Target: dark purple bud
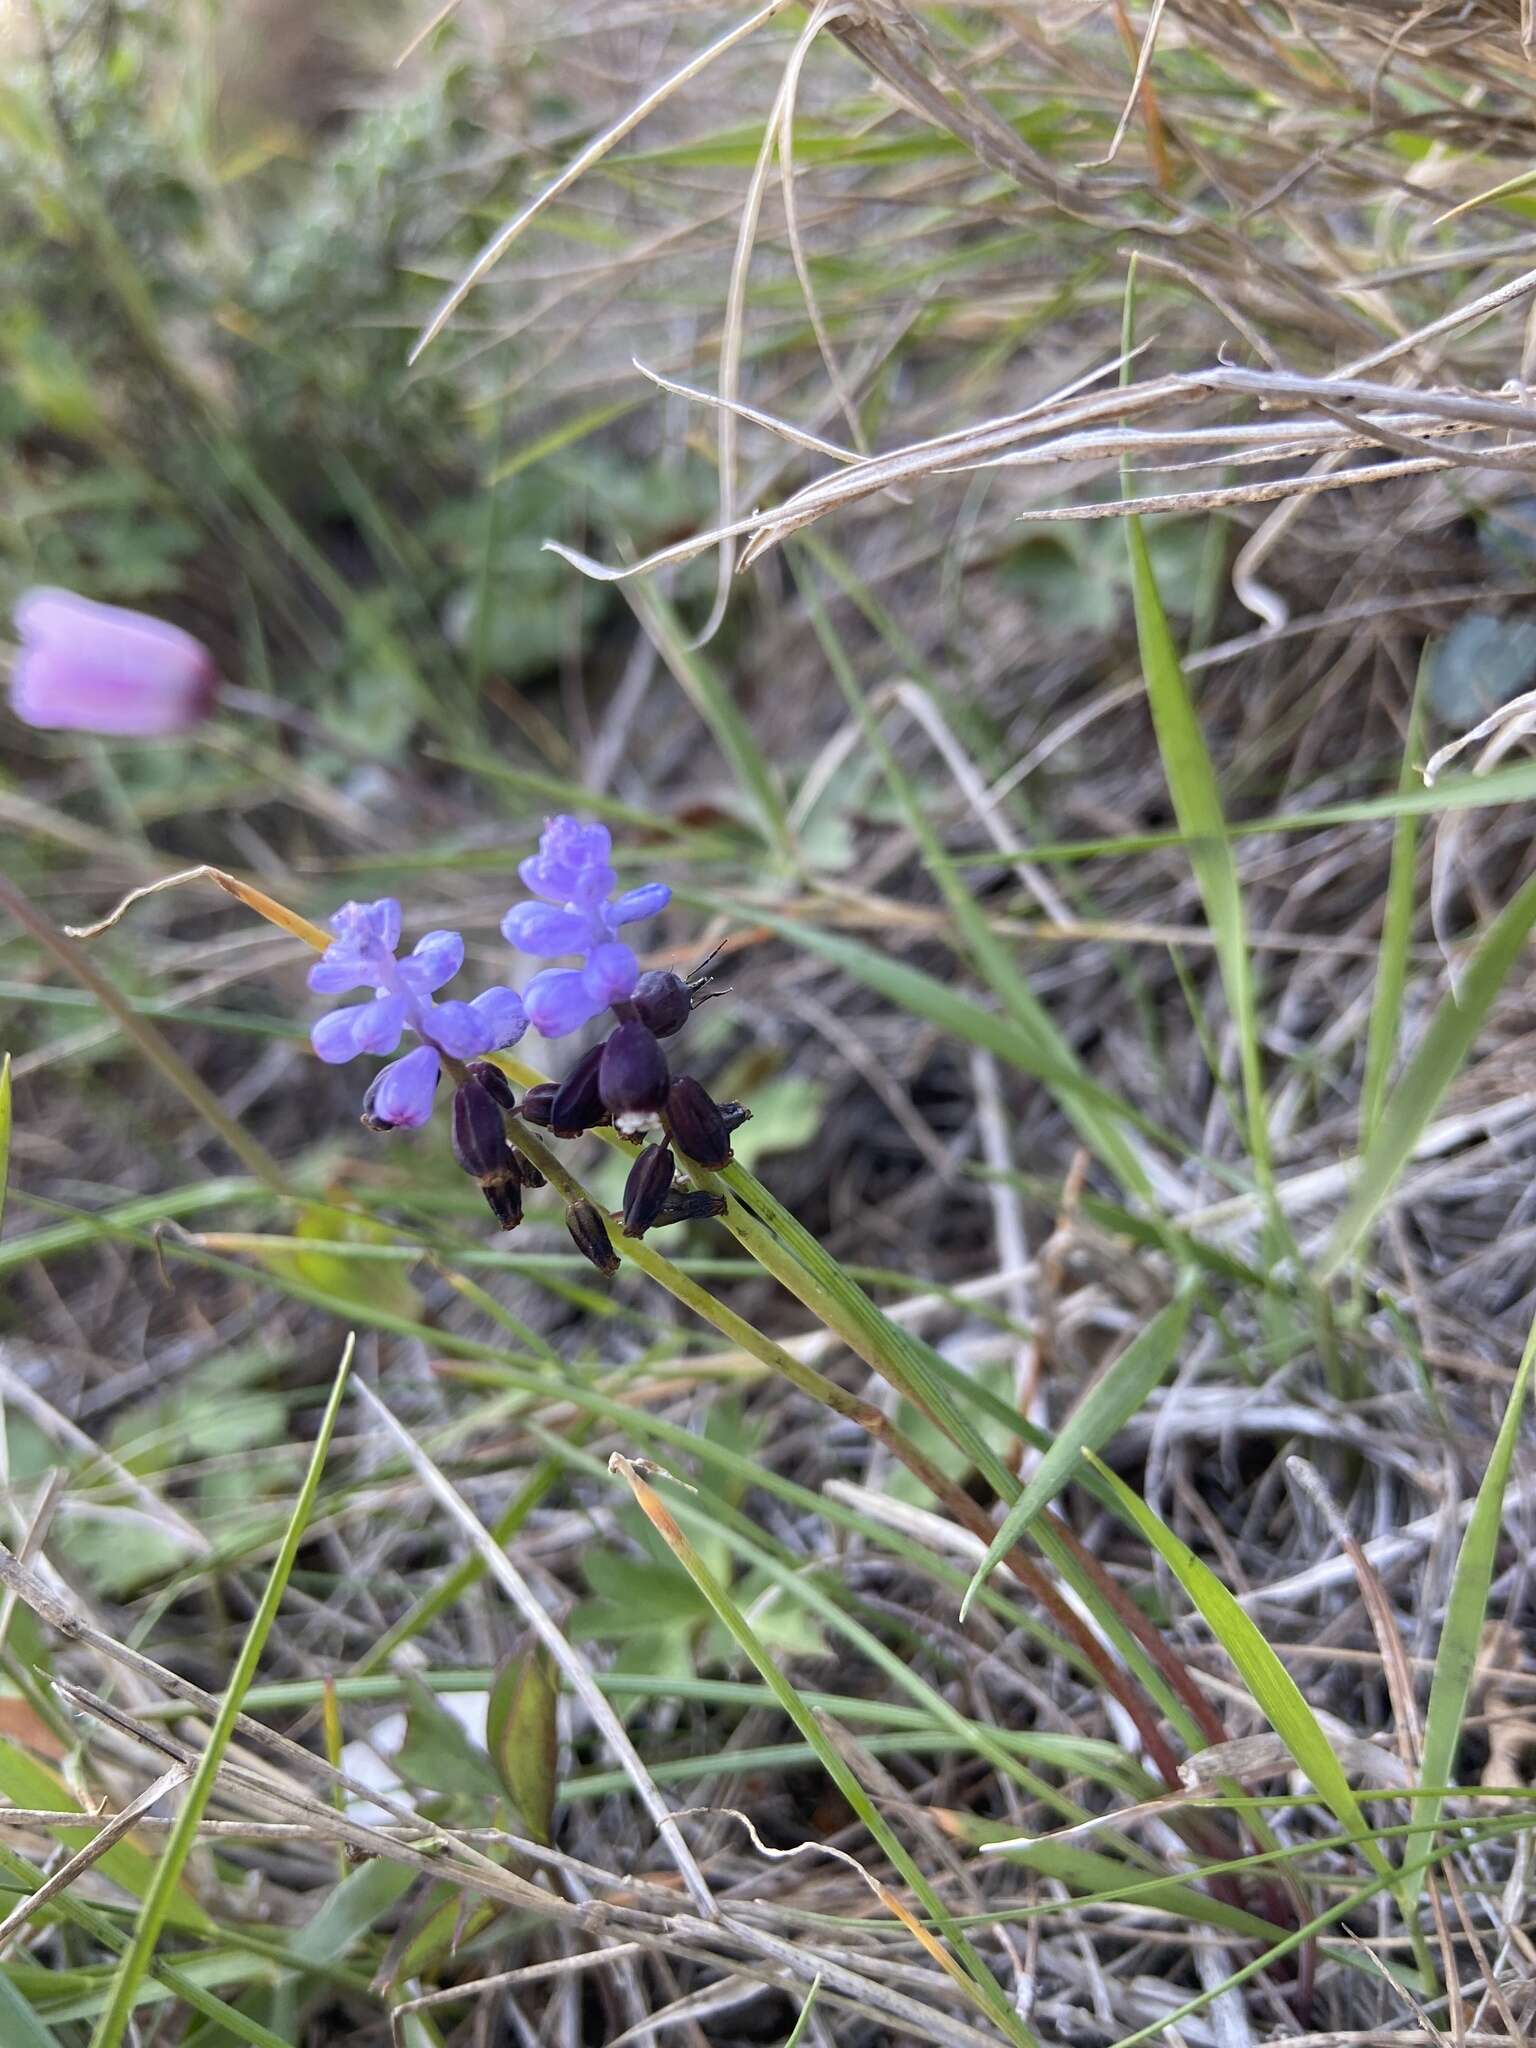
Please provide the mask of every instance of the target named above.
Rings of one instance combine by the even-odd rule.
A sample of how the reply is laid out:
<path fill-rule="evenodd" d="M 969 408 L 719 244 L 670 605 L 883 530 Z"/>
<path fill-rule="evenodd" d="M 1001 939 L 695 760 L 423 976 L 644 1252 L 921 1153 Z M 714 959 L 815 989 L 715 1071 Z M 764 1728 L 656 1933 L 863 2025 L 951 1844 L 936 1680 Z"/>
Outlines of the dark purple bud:
<path fill-rule="evenodd" d="M 727 1165 L 731 1158 L 729 1133 L 721 1110 L 695 1077 L 684 1075 L 673 1081 L 667 1097 L 664 1118 L 667 1131 L 680 1152 L 701 1167 L 716 1170 Z"/>
<path fill-rule="evenodd" d="M 519 1112 L 527 1123 L 540 1128 L 549 1128 L 552 1104 L 558 1091 L 556 1083 L 540 1083 L 526 1090 Z"/>
<path fill-rule="evenodd" d="M 658 1037 L 668 1037 L 681 1029 L 691 1012 L 692 1000 L 688 986 L 680 976 L 668 970 L 650 970 L 640 975 L 631 1000 L 639 1019 Z"/>
<path fill-rule="evenodd" d="M 481 1067 L 455 1089 L 452 1108 L 451 1145 L 457 1164 L 476 1179 L 489 1206 L 503 1230 L 515 1228 L 522 1220 L 522 1186 L 517 1159 L 509 1147 L 506 1135 L 506 1111 L 482 1075 L 497 1070 Z"/>
<path fill-rule="evenodd" d="M 728 1131 L 733 1132 L 752 1118 L 752 1111 L 737 1101 L 731 1100 L 717 1104 Z"/>
<path fill-rule="evenodd" d="M 464 1171 L 478 1179 L 507 1174 L 510 1166 L 504 1111 L 478 1079 L 468 1079 L 456 1089 L 453 1100 L 451 1141 L 455 1159 Z"/>
<path fill-rule="evenodd" d="M 521 1185 L 514 1174 L 481 1180 L 481 1191 L 502 1230 L 511 1230 L 520 1224 L 523 1214 Z"/>
<path fill-rule="evenodd" d="M 632 1134 L 652 1123 L 667 1099 L 669 1080 L 667 1061 L 654 1032 L 637 1020 L 627 1020 L 617 1025 L 603 1047 L 598 1077 L 601 1099 L 620 1133 Z"/>
<path fill-rule="evenodd" d="M 512 1113 L 517 1110 L 517 1102 L 510 1080 L 500 1068 L 490 1061 L 475 1061 L 467 1069 L 469 1076 L 478 1082 L 505 1112 Z"/>
<path fill-rule="evenodd" d="M 675 1168 L 672 1152 L 665 1144 L 652 1144 L 641 1151 L 634 1161 L 626 1182 L 622 1210 L 624 1233 L 631 1237 L 640 1237 L 657 1222 L 662 1205 L 672 1186 Z"/>
<path fill-rule="evenodd" d="M 549 1127 L 557 1137 L 573 1138 L 607 1119 L 607 1112 L 599 1087 L 598 1076 L 605 1049 L 598 1045 L 581 1056 L 559 1085 L 550 1104 Z"/>
<path fill-rule="evenodd" d="M 513 1145 L 510 1152 L 511 1171 L 521 1186 L 527 1189 L 536 1189 L 546 1185 L 546 1177 L 530 1158 Z"/>
<path fill-rule="evenodd" d="M 617 1271 L 620 1262 L 615 1252 L 602 1214 L 592 1202 L 583 1200 L 569 1206 L 566 1211 L 566 1222 L 569 1233 L 578 1250 L 605 1276 L 610 1276 Z"/>
<path fill-rule="evenodd" d="M 675 1185 L 664 1198 L 656 1220 L 656 1227 L 664 1227 L 672 1224 L 719 1217 L 726 1213 L 727 1201 L 724 1195 L 702 1190 L 694 1190 Z"/>

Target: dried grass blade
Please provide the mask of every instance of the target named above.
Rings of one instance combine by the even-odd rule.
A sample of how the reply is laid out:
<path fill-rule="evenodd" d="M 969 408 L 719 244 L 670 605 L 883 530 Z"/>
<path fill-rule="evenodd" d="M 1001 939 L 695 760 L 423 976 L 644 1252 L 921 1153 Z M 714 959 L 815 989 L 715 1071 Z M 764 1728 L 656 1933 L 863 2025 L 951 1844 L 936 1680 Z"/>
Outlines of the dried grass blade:
<path fill-rule="evenodd" d="M 771 1 L 691 57 L 585 148 L 523 210 L 486 242 L 470 265 L 437 305 L 409 354 L 408 361 L 413 365 L 447 324 L 461 303 L 544 208 L 583 176 L 675 92 L 705 70 L 715 59 L 768 23 L 789 4 L 789 0 Z"/>
<path fill-rule="evenodd" d="M 447 1512 L 483 1560 L 489 1572 L 551 1654 L 629 1776 L 638 1797 L 653 1820 L 698 1910 L 708 1919 L 717 1918 L 717 1905 L 669 1806 L 645 1766 L 623 1726 L 582 1659 L 578 1656 L 519 1572 L 430 1457 L 372 1389 L 359 1382 L 360 1393 L 440 1506 Z"/>
<path fill-rule="evenodd" d="M 609 1469 L 628 1484 L 637 1504 L 707 1601 L 721 1623 L 761 1675 L 786 1715 L 798 1728 L 845 1799 L 948 1942 L 950 1953 L 943 1958 L 946 1969 L 957 1975 L 969 1995 L 1020 2048 L 1037 2048 L 1034 2035 L 1020 2020 L 999 1983 L 966 1938 L 920 1869 L 884 1820 L 810 1708 L 806 1706 L 736 1604 L 707 1567 L 637 1462 L 614 1452 Z M 896 1916 L 911 1927 L 908 1913 Z M 895 1910 L 887 1893 L 884 1901 Z"/>

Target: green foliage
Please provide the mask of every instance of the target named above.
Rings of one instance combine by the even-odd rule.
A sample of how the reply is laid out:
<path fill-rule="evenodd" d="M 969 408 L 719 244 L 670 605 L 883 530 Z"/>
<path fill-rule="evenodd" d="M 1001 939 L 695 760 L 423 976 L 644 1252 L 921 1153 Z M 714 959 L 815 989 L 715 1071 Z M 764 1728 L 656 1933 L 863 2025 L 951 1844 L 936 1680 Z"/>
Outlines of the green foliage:
<path fill-rule="evenodd" d="M 1501 1426 L 1460 1547 L 1436 1655 L 1422 1742 L 1421 1782 L 1432 1789 L 1454 1784 L 1458 1753 L 1484 1627 L 1496 1561 L 1503 1536 L 1504 1503 L 1536 1360 L 1536 1328 L 1534 1324 L 1511 1389 Z M 1445 1805 L 1442 1793 L 1433 1789 L 1414 1803 L 1415 1832 L 1404 1844 L 1403 1860 L 1406 1871 L 1429 1852 Z M 1417 1879 L 1410 1896 L 1417 1898 Z"/>
<path fill-rule="evenodd" d="M 589 587 L 569 603 L 570 574 L 540 547 L 545 536 L 611 518 L 642 540 L 703 511 L 689 473 L 641 477 L 600 435 L 604 413 L 514 474 L 505 465 L 502 392 L 533 341 L 455 379 L 409 372 L 401 316 L 430 292 L 421 270 L 463 257 L 474 239 L 440 174 L 445 154 L 475 149 L 502 77 L 466 43 L 419 58 L 403 76 L 358 97 L 344 121 L 307 122 L 307 81 L 271 78 L 258 13 L 216 3 L 180 41 L 177 8 L 86 8 L 42 0 L 46 57 L 21 62 L 0 103 L 0 454 L 9 544 L 0 554 L 0 609 L 27 583 L 48 582 L 169 613 L 207 639 L 228 672 L 319 706 L 349 742 L 394 758 L 423 719 L 443 730 L 488 675 L 518 680 L 543 673 L 620 601 Z M 217 96 L 198 70 L 203 59 L 231 67 Z"/>
<path fill-rule="evenodd" d="M 177 2031 L 171 2003 L 198 2014 L 187 2040 L 287 2046 L 333 1995 L 379 2006 L 483 1965 L 517 1967 L 541 1902 L 508 1912 L 380 1858 L 258 1920 L 245 1863 L 208 1845 L 189 1882 L 195 1813 L 240 1699 L 280 1718 L 335 1699 L 404 1702 L 406 1791 L 433 1824 L 507 1823 L 538 1845 L 577 1840 L 601 1802 L 633 1799 L 631 1762 L 580 1753 L 558 1782 L 561 1690 L 543 1650 L 505 1648 L 506 1617 L 480 1555 L 445 1542 L 435 1517 L 387 1533 L 363 1603 L 337 1561 L 360 1517 L 372 1538 L 399 1496 L 368 1456 L 294 1496 L 315 1425 L 307 1349 L 316 1330 L 354 1326 L 378 1340 L 378 1371 L 493 1503 L 492 1540 L 534 1543 L 603 1503 L 556 1569 L 575 1600 L 551 1613 L 632 1718 L 658 1784 L 815 1777 L 928 1918 L 879 1922 L 860 1891 L 861 1942 L 941 1936 L 989 2025 L 1024 2039 L 991 1928 L 932 1849 L 988 1850 L 1083 1899 L 1244 1944 L 1235 1984 L 1387 1891 L 1415 1934 L 1422 1873 L 1466 1845 L 1515 1835 L 1525 1819 L 1446 1814 L 1528 1398 L 1528 1351 L 1463 1541 L 1430 1693 L 1423 1775 L 1398 1863 L 1346 1753 L 1222 1576 L 1098 1461 L 1116 1453 L 1177 1360 L 1206 1390 L 1282 1374 L 1297 1404 L 1346 1352 L 1354 1392 L 1406 1384 L 1448 1457 L 1473 1437 L 1471 1376 L 1445 1384 L 1416 1286 L 1330 1290 L 1401 1198 L 1403 1175 L 1523 958 L 1536 900 L 1514 857 L 1473 877 L 1455 984 L 1415 1036 L 1441 963 L 1414 943 L 1431 830 L 1536 797 L 1523 760 L 1425 787 L 1417 775 L 1428 718 L 1467 723 L 1529 681 L 1533 629 L 1506 607 L 1530 549 L 1473 506 L 1501 610 L 1438 629 L 1398 761 L 1385 723 L 1367 760 L 1282 746 L 1294 708 L 1225 694 L 1189 657 L 1214 639 L 1229 531 L 1219 517 L 1015 527 L 969 517 L 1022 471 L 970 471 L 964 519 L 932 542 L 931 504 L 896 492 L 798 537 L 741 580 L 722 636 L 692 645 L 710 563 L 622 588 L 580 581 L 544 537 L 638 553 L 712 518 L 715 484 L 698 416 L 651 454 L 649 390 L 607 375 L 602 345 L 658 303 L 707 355 L 719 341 L 692 282 L 631 259 L 655 214 L 669 253 L 689 240 L 670 209 L 708 190 L 728 217 L 762 133 L 729 108 L 625 146 L 599 202 L 565 201 L 413 371 L 411 326 L 594 112 L 536 50 L 510 77 L 505 55 L 449 19 L 397 75 L 373 77 L 319 119 L 301 98 L 238 104 L 203 76 L 187 22 L 244 27 L 231 3 L 203 10 L 43 2 L 50 57 L 0 86 L 0 599 L 42 577 L 180 617 L 212 641 L 231 677 L 286 701 L 287 722 L 221 721 L 206 744 L 136 750 L 35 738 L 6 796 L 48 919 L 175 860 L 265 867 L 318 915 L 346 893 L 458 894 L 491 946 L 501 881 L 544 807 L 586 808 L 791 991 L 768 1024 L 722 1004 L 691 1032 L 721 1092 L 755 1112 L 717 1183 L 731 1198 L 722 1233 L 623 1244 L 612 1288 L 578 1265 L 544 1193 L 517 1238 L 493 1236 L 434 1137 L 361 1142 L 312 1117 L 324 1079 L 288 1045 L 302 965 L 286 961 L 247 1003 L 237 964 L 215 995 L 174 986 L 205 963 L 182 896 L 104 941 L 112 987 L 55 985 L 28 955 L 3 963 L 45 1085 L 79 1119 L 17 1131 L 18 1178 L 44 1160 L 51 1199 L 0 1244 L 0 1278 L 49 1289 L 43 1322 L 111 1294 L 99 1323 L 188 1315 L 194 1361 L 148 1390 L 106 1388 L 110 1464 L 14 1408 L 5 1417 L 6 1478 L 22 1517 L 59 1466 L 63 1495 L 39 1519 L 48 1562 L 125 1637 L 224 1660 L 226 1694 L 193 1796 L 169 1841 L 130 1838 L 38 1915 L 47 1973 L 17 1954 L 0 1971 L 0 2036 L 80 2048 L 84 2027 Z M 1016 186 L 959 135 L 893 112 L 864 74 L 795 138 L 820 332 L 791 265 L 758 261 L 742 345 L 753 398 L 811 419 L 813 342 L 844 359 L 861 429 L 884 447 L 937 397 L 959 421 L 1015 401 L 1033 341 L 1111 335 L 1119 285 L 1082 223 L 1016 205 Z M 998 1105 L 1013 1169 L 976 1146 L 982 1120 L 934 1122 L 938 1194 L 916 1173 L 844 1261 L 772 1192 L 791 1151 L 836 1173 L 824 1137 L 841 1075 L 818 1042 L 803 1058 L 794 989 L 914 1050 L 891 1085 L 1001 1068 Z M 1222 1723 L 1187 1671 L 1169 1581 L 1130 1583 L 1126 1530 L 1155 1551 L 1312 1786 L 1283 1853 L 1265 1829 L 1283 1796 L 1208 1792 L 1162 1811 L 1186 1855 L 1120 1815 Z M 1332 1010 L 1332 981 L 1304 954 L 1293 1003 L 1274 874 L 1295 879 L 1311 835 L 1384 859 L 1371 998 Z M 1106 155 L 1084 201 L 1169 213 L 1170 191 L 1134 193 L 1130 167 L 1153 91 L 1190 92 L 1204 162 L 1229 161 L 1265 103 L 1198 49 L 1166 46 L 1113 166 Z M 682 775 L 586 791 L 586 669 L 656 657 L 637 728 Z M 1076 100 L 1031 89 L 986 99 L 1008 139 L 1080 167 L 1107 148 L 1125 79 Z M 0 1791 L 69 1814 L 50 1831 L 71 1850 L 94 1761 L 0 1743 Z M 23 1607 L 4 1620 L 4 1698 L 51 1733 L 73 1732 L 48 1687 L 49 1633 Z M 1330 1199 L 1362 1075 L 1348 1208 L 1319 1259 L 1303 1150 L 1323 1132 Z M 623 292 L 550 370 L 548 314 L 612 258 Z M 607 1455 L 637 1444 L 695 1479 L 614 1511 Z M 985 74 L 986 10 L 949 10 L 932 30 L 963 57 L 941 104 Z M 314 1603 L 265 1685 L 248 1684 L 285 1580 Z M 1406 327 L 1381 250 L 1339 318 Z M 752 636 L 781 606 L 807 675 L 764 675 Z M 188 1141 L 211 1133 L 250 1169 L 186 1186 Z M 1183 1526 L 1222 1547 L 1224 1476 L 1192 1470 L 1200 1512 Z M 1025 1204 L 1026 1270 L 993 1291 L 1009 1199 Z M 616 1199 L 626 1159 L 569 1153 L 589 1192 Z M 1048 770 L 1013 775 L 1061 709 L 1073 726 Z M 1072 977 L 1112 963 L 1122 999 L 1091 1014 Z M 938 1758 L 968 1809 L 934 1809 L 913 1760 Z M 1281 292 L 1277 207 L 1243 218 Z M 1293 1928 L 1264 1867 L 1330 1906 Z M 258 1303 L 273 1329 L 227 1339 L 212 1317 Z M 881 202 L 839 243 L 839 210 L 867 177 Z M 483 1748 L 443 1695 L 489 1694 Z M 363 1641 L 309 1624 L 357 1595 Z M 1403 162 L 1462 146 L 1385 132 Z M 411 2048 L 449 2038 L 449 2021 L 400 2021 Z M 1018 1700 L 984 1680 L 988 1659 L 1017 1660 Z M 0 1844 L 8 1884 L 26 1891 L 42 1874 Z M 1055 1428 L 1019 1411 L 1022 1386 L 1043 1386 Z M 9 1148 L 8 1070 L 0 1070 L 0 1196 Z M 1075 1338 L 1102 1307 L 1112 1356 Z M 1027 863 L 1046 869 L 1071 919 L 1065 930 Z M 1053 664 L 1076 694 L 1030 694 Z"/>
<path fill-rule="evenodd" d="M 501 1782 L 512 1803 L 521 1831 L 545 1847 L 550 1843 L 557 1790 L 557 1725 L 559 1686 L 557 1669 L 546 1647 L 532 1642 L 508 1658 L 493 1684 L 488 1707 L 488 1749 Z"/>

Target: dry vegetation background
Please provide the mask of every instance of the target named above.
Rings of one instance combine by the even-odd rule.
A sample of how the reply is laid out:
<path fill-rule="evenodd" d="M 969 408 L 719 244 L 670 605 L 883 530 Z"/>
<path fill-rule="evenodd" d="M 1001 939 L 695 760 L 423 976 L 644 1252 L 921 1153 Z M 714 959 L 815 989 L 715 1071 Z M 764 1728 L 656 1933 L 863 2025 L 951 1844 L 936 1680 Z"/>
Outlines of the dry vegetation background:
<path fill-rule="evenodd" d="M 751 18 L 716 6 L 38 6 L 0 16 L 0 576 L 143 605 L 200 633 L 233 683 L 218 721 L 187 745 L 131 748 L 4 727 L 0 866 L 51 927 L 87 922 L 144 881 L 212 861 L 319 919 L 350 895 L 398 894 L 410 929 L 463 927 L 482 982 L 507 970 L 497 924 L 546 810 L 587 809 L 611 822 L 626 873 L 674 882 L 652 958 L 686 968 L 720 941 L 726 994 L 689 1026 L 700 1072 L 754 1110 L 737 1155 L 776 1200 L 665 1244 L 708 1308 L 629 1265 L 609 1287 L 572 1255 L 554 1204 L 499 1239 L 436 1132 L 384 1141 L 356 1125 L 357 1079 L 312 1059 L 301 950 L 209 890 L 154 896 L 83 954 L 0 923 L 0 997 L 15 1103 L 0 1279 L 6 1593 L 1 1619 L 0 2032 L 6 2048 L 822 2042 L 1493 2043 L 1530 2032 L 1531 1480 L 1516 1374 L 1536 1303 L 1529 704 L 1535 673 L 1536 59 L 1518 1 L 784 6 Z M 131 2017 L 112 2003 L 177 1807 L 268 1589 L 282 1598 Z M 1005 1566 L 958 1618 L 983 1535 L 1074 1413 L 1055 1511 L 1022 1546 L 1068 1603 L 1052 1612 Z M 670 1551 L 610 1454 L 652 1459 L 701 1567 Z M 347 1330 L 358 1346 L 317 1491 L 301 1488 Z M 972 1440 L 910 1398 L 916 1370 L 938 1373 Z M 154 1793 L 116 1844 L 57 1815 L 120 1809 Z M 223 1135 L 174 1084 L 166 1044 L 214 1091 Z M 837 1415 L 785 1381 L 785 1355 L 851 1396 Z M 1074 1453 L 1097 1446 L 1152 1526 Z M 580 1171 L 612 1203 L 619 1172 L 594 1146 Z M 1147 501 L 1140 581 L 1123 503 Z M 506 236 L 584 150 L 589 167 Z M 1474 732 L 1429 788 L 1425 760 Z"/>

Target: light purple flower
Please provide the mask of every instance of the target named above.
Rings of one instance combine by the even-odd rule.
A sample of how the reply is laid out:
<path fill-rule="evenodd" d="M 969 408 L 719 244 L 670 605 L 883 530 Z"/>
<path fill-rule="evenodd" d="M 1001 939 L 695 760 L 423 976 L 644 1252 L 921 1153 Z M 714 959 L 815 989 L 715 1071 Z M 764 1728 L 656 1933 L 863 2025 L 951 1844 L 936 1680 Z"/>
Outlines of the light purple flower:
<path fill-rule="evenodd" d="M 537 854 L 522 862 L 518 873 L 538 900 L 512 906 L 502 921 L 502 933 L 511 945 L 540 959 L 577 956 L 579 967 L 546 969 L 535 975 L 524 993 L 528 1016 L 544 1038 L 572 1033 L 609 1006 L 632 996 L 641 970 L 633 950 L 615 936 L 620 927 L 660 912 L 670 900 L 670 888 L 660 883 L 645 884 L 615 896 L 617 878 L 611 863 L 611 837 L 606 827 L 562 815 L 547 819 Z"/>
<path fill-rule="evenodd" d="M 330 919 L 332 942 L 310 971 L 309 985 L 316 993 L 341 994 L 364 988 L 373 990 L 369 1001 L 329 1011 L 312 1025 L 311 1041 L 319 1058 L 338 1065 L 362 1053 L 379 1055 L 394 1052 L 408 1027 L 424 1042 L 383 1070 L 371 1084 L 364 1102 L 364 1120 L 381 1127 L 418 1126 L 429 1120 L 442 1057 L 465 1061 L 515 1043 L 528 1027 L 523 1002 L 513 989 L 496 985 L 469 1002 L 431 999 L 459 970 L 465 953 L 462 938 L 452 931 L 429 931 L 404 959 L 396 959 L 402 923 L 399 902 L 388 898 L 369 903 L 348 902 Z"/>
<path fill-rule="evenodd" d="M 15 625 L 21 644 L 11 672 L 11 704 L 22 721 L 42 729 L 79 730 L 114 737 L 156 737 L 186 732 L 211 713 L 218 685 L 217 671 L 207 647 L 178 627 L 139 612 L 92 601 L 60 589 L 38 588 L 25 593 L 15 609 Z"/>

